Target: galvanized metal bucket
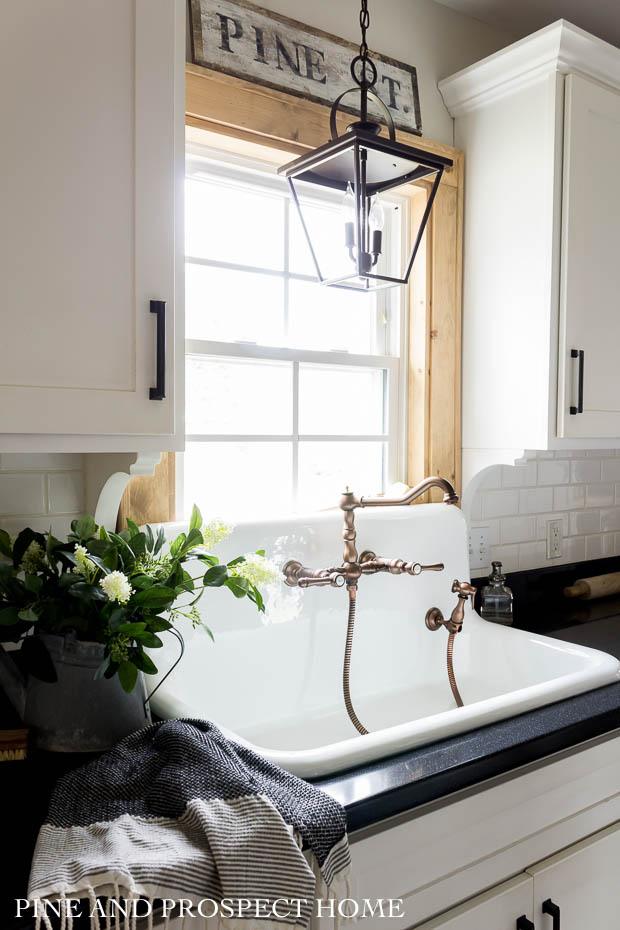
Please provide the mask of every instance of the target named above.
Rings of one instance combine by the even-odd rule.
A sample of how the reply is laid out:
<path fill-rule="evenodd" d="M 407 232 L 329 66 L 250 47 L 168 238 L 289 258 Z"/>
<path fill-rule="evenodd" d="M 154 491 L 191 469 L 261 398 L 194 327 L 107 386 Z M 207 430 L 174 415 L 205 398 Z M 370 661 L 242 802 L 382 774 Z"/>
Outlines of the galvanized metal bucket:
<path fill-rule="evenodd" d="M 51 683 L 43 682 L 31 676 L 24 680 L 16 664 L 4 650 L 0 650 L 0 683 L 25 723 L 32 731 L 34 745 L 40 749 L 63 752 L 94 752 L 109 749 L 121 738 L 151 722 L 143 676 L 139 675 L 135 688 L 128 694 L 123 690 L 117 675 L 110 679 L 94 679 L 95 671 L 103 660 L 104 648 L 102 644 L 76 640 L 72 634 L 64 637 L 51 634 L 40 634 L 56 668 L 57 682 Z"/>

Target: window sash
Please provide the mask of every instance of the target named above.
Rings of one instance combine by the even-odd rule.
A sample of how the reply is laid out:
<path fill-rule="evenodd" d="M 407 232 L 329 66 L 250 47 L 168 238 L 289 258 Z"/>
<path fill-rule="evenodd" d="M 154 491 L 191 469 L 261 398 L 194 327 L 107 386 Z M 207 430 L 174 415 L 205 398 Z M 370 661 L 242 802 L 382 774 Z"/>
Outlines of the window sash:
<path fill-rule="evenodd" d="M 406 454 L 405 428 L 407 395 L 404 374 L 407 369 L 407 327 L 404 292 L 401 288 L 397 295 L 387 290 L 376 292 L 375 336 L 373 348 L 377 353 L 360 354 L 336 350 L 318 350 L 281 346 L 271 346 L 237 340 L 230 342 L 195 339 L 185 339 L 185 353 L 194 357 L 229 358 L 290 362 L 292 366 L 293 419 L 290 434 L 186 434 L 186 441 L 203 443 L 244 442 L 276 442 L 292 444 L 293 500 L 298 501 L 299 447 L 303 442 L 378 442 L 384 445 L 383 481 L 387 485 L 404 479 Z M 304 363 L 343 367 L 362 367 L 383 371 L 383 431 L 365 434 L 312 434 L 299 432 L 299 367 Z M 260 165 L 253 177 L 248 175 L 248 162 L 227 164 L 209 163 L 208 168 L 190 157 L 187 179 L 243 185 L 254 190 L 262 188 L 282 197 L 284 202 L 284 260 L 282 269 L 272 269 L 188 255 L 184 258 L 187 265 L 194 264 L 278 277 L 284 281 L 284 325 L 286 331 L 289 311 L 289 281 L 316 281 L 314 276 L 291 271 L 289 267 L 289 236 L 290 212 L 294 207 L 288 191 L 279 177 L 264 173 L 266 166 Z M 392 235 L 398 235 L 403 246 L 407 233 L 406 226 L 408 211 L 403 207 L 398 231 L 387 224 L 385 235 L 386 248 L 393 247 Z M 177 494 L 183 500 L 183 468 L 182 463 L 177 472 Z M 222 162 L 222 153 L 202 152 L 202 157 L 213 157 Z"/>
<path fill-rule="evenodd" d="M 393 356 L 363 355 L 332 351 L 319 351 L 241 343 L 216 342 L 201 340 L 186 340 L 186 354 L 196 357 L 236 358 L 288 362 L 292 364 L 293 419 L 292 430 L 289 434 L 185 434 L 188 442 L 220 443 L 241 442 L 276 442 L 292 444 L 292 470 L 293 500 L 297 502 L 298 488 L 299 446 L 305 442 L 376 442 L 385 444 L 387 459 L 384 463 L 384 481 L 388 485 L 400 480 L 400 404 L 399 389 L 401 361 Z M 299 432 L 298 417 L 299 365 L 309 363 L 355 368 L 359 367 L 383 370 L 384 431 L 380 433 L 358 434 L 333 433 L 327 434 L 312 434 Z"/>

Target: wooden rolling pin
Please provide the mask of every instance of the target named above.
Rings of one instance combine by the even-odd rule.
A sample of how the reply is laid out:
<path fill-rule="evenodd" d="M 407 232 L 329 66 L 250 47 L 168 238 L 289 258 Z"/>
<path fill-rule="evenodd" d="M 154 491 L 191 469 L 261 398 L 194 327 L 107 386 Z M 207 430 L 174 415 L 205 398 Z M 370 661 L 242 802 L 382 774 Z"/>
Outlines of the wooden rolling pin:
<path fill-rule="evenodd" d="M 580 598 L 586 600 L 598 598 L 620 593 L 620 571 L 611 573 L 577 580 L 573 585 L 564 588 L 564 596 L 571 598 Z"/>

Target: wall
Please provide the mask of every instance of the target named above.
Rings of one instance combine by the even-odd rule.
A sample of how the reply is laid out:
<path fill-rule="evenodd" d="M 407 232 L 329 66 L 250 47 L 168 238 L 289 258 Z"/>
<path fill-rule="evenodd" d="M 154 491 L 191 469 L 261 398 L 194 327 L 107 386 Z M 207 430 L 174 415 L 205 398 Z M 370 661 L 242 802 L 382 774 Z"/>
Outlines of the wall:
<path fill-rule="evenodd" d="M 369 7 L 371 22 L 367 38 L 370 49 L 416 66 L 424 137 L 448 144 L 453 144 L 453 122 L 445 108 L 437 86 L 438 81 L 511 43 L 515 36 L 504 30 L 489 26 L 430 0 L 370 0 Z M 359 45 L 359 0 L 312 0 L 262 0 L 258 5 L 355 43 Z"/>
<path fill-rule="evenodd" d="M 583 451 L 529 452 L 514 466 L 492 466 L 474 480 L 476 489 L 468 494 L 463 506 L 473 527 L 482 526 L 488 527 L 489 561 L 501 559 L 505 571 L 509 572 L 612 556 L 620 553 L 620 450 Z M 562 518 L 563 530 L 562 557 L 550 560 L 546 556 L 547 520 Z M 472 576 L 488 575 L 488 569 L 472 569 Z"/>
<path fill-rule="evenodd" d="M 62 539 L 68 531 L 72 520 L 84 512 L 84 457 L 79 454 L 4 454 L 0 454 L 0 526 L 14 536 L 26 525 L 40 531 L 51 529 L 54 535 Z"/>

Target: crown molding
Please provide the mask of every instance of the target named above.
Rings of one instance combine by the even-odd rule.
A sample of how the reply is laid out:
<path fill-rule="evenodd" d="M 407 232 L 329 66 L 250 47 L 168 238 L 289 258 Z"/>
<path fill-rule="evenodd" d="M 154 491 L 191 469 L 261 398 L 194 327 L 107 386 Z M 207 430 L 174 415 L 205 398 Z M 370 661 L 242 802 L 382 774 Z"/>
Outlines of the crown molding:
<path fill-rule="evenodd" d="M 438 83 L 450 116 L 457 117 L 505 96 L 547 75 L 554 73 L 578 73 L 607 85 L 620 91 L 620 50 L 562 19 L 554 23 Z"/>

